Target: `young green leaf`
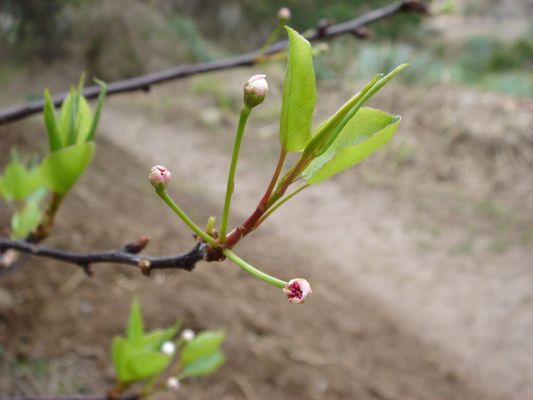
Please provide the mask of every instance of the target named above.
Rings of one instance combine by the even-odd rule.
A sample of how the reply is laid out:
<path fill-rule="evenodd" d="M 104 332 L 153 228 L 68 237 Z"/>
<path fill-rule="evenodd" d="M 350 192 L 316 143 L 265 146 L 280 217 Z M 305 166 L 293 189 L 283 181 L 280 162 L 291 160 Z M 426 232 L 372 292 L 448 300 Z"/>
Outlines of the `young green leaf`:
<path fill-rule="evenodd" d="M 377 75 L 357 94 L 344 105 L 332 118 L 321 124 L 317 132 L 304 151 L 304 155 L 309 155 L 313 157 L 319 156 L 325 152 L 337 138 L 346 125 L 364 104 L 394 77 L 409 66 L 409 64 L 401 64 L 385 76 L 381 75 Z"/>
<path fill-rule="evenodd" d="M 303 177 L 308 184 L 314 184 L 323 181 L 340 172 L 358 163 L 390 140 L 398 128 L 400 121 L 400 116 L 392 116 L 380 110 L 369 108 L 361 108 L 347 123 L 342 130 L 335 141 L 326 152 L 313 160 L 303 173 Z"/>
<path fill-rule="evenodd" d="M 27 237 L 38 224 L 40 223 L 42 215 L 42 211 L 40 207 L 38 202 L 32 201 L 27 202 L 22 210 L 14 214 L 11 219 L 11 235 L 13 239 L 21 239 Z"/>
<path fill-rule="evenodd" d="M 76 122 L 75 133 L 76 138 L 75 139 L 77 144 L 82 143 L 88 141 L 87 139 L 90 133 L 93 121 L 93 114 L 88 102 L 84 97 L 80 95 L 79 100 Z"/>
<path fill-rule="evenodd" d="M 3 177 L 2 178 L 2 189 L 0 194 L 7 200 L 23 200 L 40 187 L 45 185 L 39 168 L 27 169 L 21 161 L 17 159 L 13 159 L 5 168 Z"/>
<path fill-rule="evenodd" d="M 283 93 L 281 114 L 280 121 L 280 140 L 283 149 L 288 152 L 298 152 L 303 150 L 311 138 L 311 131 L 312 119 L 316 101 L 316 86 L 311 49 L 311 45 L 306 39 L 291 28 L 287 27 L 289 38 L 289 48 L 288 63 L 285 78 L 283 84 Z"/>
<path fill-rule="evenodd" d="M 135 380 L 135 375 L 131 371 L 127 363 L 128 359 L 136 353 L 136 349 L 123 337 L 117 336 L 113 338 L 111 351 L 112 359 L 116 372 L 118 381 L 123 382 L 129 382 Z"/>
<path fill-rule="evenodd" d="M 199 334 L 196 338 L 189 342 L 187 342 L 181 354 L 181 363 L 185 366 L 190 364 L 201 358 L 205 357 L 218 350 L 223 341 L 225 336 L 223 331 L 207 331 Z"/>
<path fill-rule="evenodd" d="M 173 357 L 156 352 L 143 352 L 134 355 L 127 360 L 127 366 L 135 378 L 135 380 L 141 380 L 158 374 L 162 372 L 167 368 Z"/>
<path fill-rule="evenodd" d="M 92 160 L 94 155 L 95 147 L 94 143 L 90 142 L 67 147 L 53 153 L 43 160 L 40 169 L 43 179 L 48 188 L 57 193 L 64 194 L 73 186 L 83 173 Z"/>
<path fill-rule="evenodd" d="M 135 298 L 132 303 L 128 322 L 127 329 L 127 338 L 129 342 L 137 347 L 141 347 L 144 333 L 142 314 L 139 302 L 137 298 Z"/>
<path fill-rule="evenodd" d="M 58 121 L 58 126 L 63 146 L 66 146 L 68 142 L 71 125 L 72 111 L 75 94 L 75 89 L 71 86 L 69 93 L 65 98 L 61 106 Z"/>
<path fill-rule="evenodd" d="M 195 361 L 185 366 L 180 375 L 180 378 L 205 375 L 211 373 L 215 371 L 223 365 L 225 361 L 225 357 L 223 353 L 219 351 L 216 351 L 206 356 L 196 359 Z"/>
<path fill-rule="evenodd" d="M 142 345 L 143 349 L 148 350 L 155 351 L 159 351 L 164 342 L 171 340 L 174 338 L 179 328 L 180 324 L 179 322 L 176 322 L 174 326 L 166 329 L 162 329 L 153 331 L 145 335 L 142 339 Z"/>
<path fill-rule="evenodd" d="M 97 101 L 94 117 L 92 120 L 92 124 L 86 139 L 86 141 L 92 141 L 98 125 L 103 104 L 106 97 L 107 89 L 106 83 L 102 81 L 95 78 L 95 82 L 100 86 L 100 92 Z"/>
<path fill-rule="evenodd" d="M 355 109 L 356 111 L 361 105 L 361 100 L 383 76 L 381 74 L 375 76 L 361 91 L 356 94 L 341 107 L 332 117 L 321 123 L 314 133 L 312 138 L 304 150 L 304 156 L 310 155 L 311 156 L 316 157 L 323 153 L 331 144 L 339 132 L 338 128 L 341 123 L 348 113 Z"/>
<path fill-rule="evenodd" d="M 49 149 L 51 153 L 60 149 L 63 145 L 60 132 L 58 126 L 55 113 L 55 108 L 48 89 L 46 89 L 44 93 L 45 106 L 44 107 L 44 116 L 49 146 Z"/>

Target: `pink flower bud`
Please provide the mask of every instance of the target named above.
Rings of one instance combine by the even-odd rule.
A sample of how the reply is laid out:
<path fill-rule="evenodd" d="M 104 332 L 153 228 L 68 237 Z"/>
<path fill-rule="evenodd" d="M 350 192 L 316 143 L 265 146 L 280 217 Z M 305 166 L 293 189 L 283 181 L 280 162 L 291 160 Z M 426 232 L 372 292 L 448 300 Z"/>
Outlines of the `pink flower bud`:
<path fill-rule="evenodd" d="M 252 108 L 263 102 L 268 92 L 268 84 L 266 80 L 266 75 L 262 74 L 258 74 L 251 77 L 245 85 L 244 88 L 244 102 L 248 107 Z"/>
<path fill-rule="evenodd" d="M 303 303 L 307 296 L 312 293 L 311 287 L 308 281 L 302 278 L 297 278 L 289 281 L 287 285 L 283 288 L 283 292 L 287 294 L 289 302 L 296 303 L 296 304 Z"/>
<path fill-rule="evenodd" d="M 291 16 L 291 12 L 289 8 L 285 7 L 279 8 L 277 16 L 279 20 L 286 22 L 286 21 L 290 20 Z"/>
<path fill-rule="evenodd" d="M 157 166 L 152 167 L 148 176 L 151 184 L 158 190 L 166 189 L 170 180 L 171 174 L 169 170 L 164 167 L 160 165 L 155 165 Z"/>

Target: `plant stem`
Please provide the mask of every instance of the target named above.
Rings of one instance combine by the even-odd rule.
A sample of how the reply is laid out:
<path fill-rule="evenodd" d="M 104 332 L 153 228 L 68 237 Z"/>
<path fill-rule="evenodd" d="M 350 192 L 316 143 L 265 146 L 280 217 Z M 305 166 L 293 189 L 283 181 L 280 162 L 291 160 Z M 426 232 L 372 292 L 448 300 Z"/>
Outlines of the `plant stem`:
<path fill-rule="evenodd" d="M 291 192 L 291 193 L 274 204 L 268 209 L 268 211 L 263 214 L 256 223 L 255 227 L 259 226 L 262 222 L 266 219 L 275 211 L 285 203 L 303 190 L 309 187 L 311 185 L 306 184 Z"/>
<path fill-rule="evenodd" d="M 215 247 L 216 243 L 214 239 L 208 235 L 187 216 L 184 212 L 172 199 L 165 190 L 156 190 L 156 192 L 165 202 L 182 220 L 187 226 L 208 244 Z"/>
<path fill-rule="evenodd" d="M 267 274 L 257 269 L 243 260 L 238 256 L 230 249 L 224 249 L 223 254 L 229 259 L 240 267 L 247 272 L 263 281 L 279 288 L 284 288 L 288 283 L 288 282 L 278 279 Z"/>
<path fill-rule="evenodd" d="M 277 40 L 285 25 L 286 21 L 279 21 L 276 27 L 271 33 L 260 49 L 258 53 L 259 53 L 258 58 L 264 55 L 271 45 Z"/>
<path fill-rule="evenodd" d="M 228 176 L 223 212 L 221 220 L 220 239 L 221 244 L 225 243 L 232 196 L 234 189 L 234 180 L 243 134 L 246 123 L 252 109 L 245 104 L 241 109 L 239 121 L 236 134 Z"/>
<path fill-rule="evenodd" d="M 259 202 L 255 210 L 243 224 L 232 231 L 227 235 L 225 244 L 227 248 L 232 248 L 239 240 L 250 232 L 255 227 L 257 222 L 267 209 L 270 197 L 284 165 L 287 153 L 285 150 L 281 150 L 277 165 L 270 182 L 263 196 Z"/>

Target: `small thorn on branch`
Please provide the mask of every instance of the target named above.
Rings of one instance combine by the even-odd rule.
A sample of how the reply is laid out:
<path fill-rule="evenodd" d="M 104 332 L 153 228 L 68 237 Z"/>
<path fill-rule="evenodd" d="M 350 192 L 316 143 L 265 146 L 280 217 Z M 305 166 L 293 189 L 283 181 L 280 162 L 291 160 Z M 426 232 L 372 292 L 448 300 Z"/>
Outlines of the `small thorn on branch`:
<path fill-rule="evenodd" d="M 319 20 L 316 29 L 317 38 L 322 38 L 327 37 L 327 28 L 331 26 L 335 23 L 335 20 L 331 18 L 324 18 Z"/>
<path fill-rule="evenodd" d="M 88 277 L 92 277 L 94 274 L 93 270 L 92 269 L 90 264 L 88 263 L 80 263 L 78 264 L 80 267 Z"/>
<path fill-rule="evenodd" d="M 141 252 L 148 244 L 150 239 L 146 236 L 144 236 L 139 239 L 135 241 L 127 243 L 123 248 L 124 251 L 130 254 L 137 254 Z"/>
<path fill-rule="evenodd" d="M 359 28 L 355 29 L 352 32 L 355 37 L 359 39 L 367 39 L 372 36 L 372 35 L 371 31 L 364 27 Z"/>
<path fill-rule="evenodd" d="M 401 11 L 416 12 L 427 14 L 429 13 L 429 9 L 426 3 L 423 2 L 419 0 L 407 0 L 405 1 L 404 1 L 401 7 Z"/>

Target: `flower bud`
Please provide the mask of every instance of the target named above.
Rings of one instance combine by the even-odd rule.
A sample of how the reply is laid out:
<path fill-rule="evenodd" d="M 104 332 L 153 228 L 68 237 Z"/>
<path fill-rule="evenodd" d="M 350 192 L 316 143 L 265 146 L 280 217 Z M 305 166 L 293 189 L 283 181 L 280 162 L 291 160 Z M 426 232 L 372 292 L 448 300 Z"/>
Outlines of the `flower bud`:
<path fill-rule="evenodd" d="M 171 341 L 168 341 L 164 342 L 161 348 L 161 352 L 166 355 L 170 356 L 174 355 L 176 348 L 175 344 Z"/>
<path fill-rule="evenodd" d="M 283 292 L 287 294 L 289 302 L 298 304 L 304 302 L 308 295 L 312 293 L 311 287 L 308 281 L 302 278 L 297 278 L 289 281 L 287 285 L 283 288 Z"/>
<path fill-rule="evenodd" d="M 195 337 L 195 333 L 193 330 L 189 329 L 184 329 L 181 335 L 181 337 L 182 339 L 187 342 L 193 340 Z"/>
<path fill-rule="evenodd" d="M 174 391 L 178 390 L 180 388 L 180 384 L 179 380 L 175 377 L 169 377 L 166 382 L 166 387 Z"/>
<path fill-rule="evenodd" d="M 244 102 L 248 107 L 252 108 L 258 105 L 263 102 L 268 92 L 268 84 L 266 80 L 266 75 L 262 74 L 258 74 L 251 77 L 245 85 L 244 88 Z"/>
<path fill-rule="evenodd" d="M 289 21 L 291 17 L 291 13 L 290 9 L 286 7 L 283 7 L 278 10 L 278 12 L 277 17 L 279 21 L 285 22 Z"/>
<path fill-rule="evenodd" d="M 166 189 L 170 180 L 171 174 L 169 170 L 164 167 L 160 165 L 155 165 L 157 166 L 152 167 L 148 176 L 151 184 L 158 190 Z"/>

